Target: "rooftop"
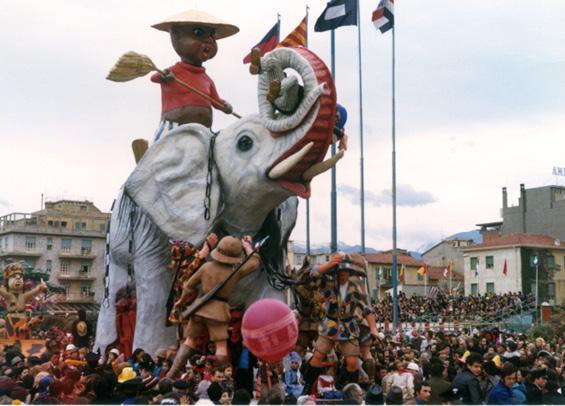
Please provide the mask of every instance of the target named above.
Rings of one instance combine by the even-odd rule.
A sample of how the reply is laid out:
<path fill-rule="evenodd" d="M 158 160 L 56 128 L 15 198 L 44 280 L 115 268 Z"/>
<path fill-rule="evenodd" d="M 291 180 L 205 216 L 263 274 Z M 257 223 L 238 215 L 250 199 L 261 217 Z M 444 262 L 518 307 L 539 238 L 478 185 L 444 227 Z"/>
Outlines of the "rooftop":
<path fill-rule="evenodd" d="M 465 251 L 471 251 L 486 248 L 509 246 L 517 246 L 536 247 L 565 249 L 565 243 L 560 241 L 560 240 L 548 235 L 520 233 L 511 233 L 513 234 L 501 235 L 496 234 L 488 236 L 482 243 L 473 245 L 462 250 Z"/>

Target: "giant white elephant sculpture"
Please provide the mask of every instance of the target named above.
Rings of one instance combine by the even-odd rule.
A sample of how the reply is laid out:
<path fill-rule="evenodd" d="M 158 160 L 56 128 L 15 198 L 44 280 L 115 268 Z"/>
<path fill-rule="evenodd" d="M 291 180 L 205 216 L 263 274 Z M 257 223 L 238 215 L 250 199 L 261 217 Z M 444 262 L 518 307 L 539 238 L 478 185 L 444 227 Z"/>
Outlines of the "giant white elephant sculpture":
<path fill-rule="evenodd" d="M 295 196 L 310 197 L 310 179 L 334 165 L 337 159 L 323 160 L 331 141 L 335 117 L 336 94 L 332 78 L 323 62 L 307 49 L 282 48 L 274 51 L 262 59 L 263 72 L 259 77 L 259 115 L 247 116 L 215 134 L 199 124 L 183 125 L 150 147 L 127 180 L 114 205 L 109 230 L 108 276 L 106 281 L 107 297 L 100 308 L 95 347 L 103 350 L 117 339 L 114 300 L 117 290 L 126 285 L 130 276 L 135 284 L 137 297 L 137 314 L 134 345 L 152 353 L 159 347 L 175 343 L 175 328 L 166 327 L 166 303 L 174 275 L 167 267 L 170 260 L 168 245 L 169 240 L 184 240 L 199 245 L 209 233 L 262 236 L 274 224 L 279 226 L 278 237 L 270 244 L 274 254 L 269 261 L 273 267 L 282 267 L 281 253 L 296 219 L 297 201 Z M 295 69 L 304 84 L 304 96 L 294 114 L 282 116 L 266 100 L 269 82 L 287 68 Z M 230 300 L 234 305 L 247 305 L 261 297 L 282 295 L 268 285 L 266 272 L 258 272 L 241 281 L 235 294 Z"/>

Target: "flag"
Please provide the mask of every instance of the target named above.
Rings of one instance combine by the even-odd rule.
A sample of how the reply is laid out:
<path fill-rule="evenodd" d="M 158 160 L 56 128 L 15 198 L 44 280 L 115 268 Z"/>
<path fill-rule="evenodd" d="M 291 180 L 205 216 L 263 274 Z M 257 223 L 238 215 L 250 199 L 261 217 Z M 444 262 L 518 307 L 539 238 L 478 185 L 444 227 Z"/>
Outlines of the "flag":
<path fill-rule="evenodd" d="M 444 268 L 444 272 L 443 274 L 444 278 L 447 278 L 448 274 L 452 272 L 452 265 L 451 261 L 449 261 L 448 266 Z"/>
<path fill-rule="evenodd" d="M 307 47 L 307 28 L 306 17 L 304 17 L 298 26 L 275 47 L 293 47 L 302 46 Z"/>
<path fill-rule="evenodd" d="M 268 32 L 259 43 L 251 48 L 259 48 L 261 52 L 261 56 L 270 51 L 274 49 L 278 43 L 280 38 L 280 21 L 277 22 Z M 244 65 L 251 62 L 251 52 L 245 56 L 243 60 Z"/>
<path fill-rule="evenodd" d="M 394 0 L 381 0 L 372 15 L 372 21 L 376 29 L 380 30 L 382 34 L 393 28 L 394 22 L 394 15 L 393 10 L 394 4 Z"/>
<path fill-rule="evenodd" d="M 431 287 L 428 293 L 428 297 L 431 299 L 435 299 L 436 298 L 438 293 L 439 293 L 439 289 L 437 287 L 433 286 L 434 287 Z"/>
<path fill-rule="evenodd" d="M 380 280 L 382 276 L 382 268 L 380 265 L 377 269 L 377 273 L 376 274 L 377 280 Z"/>
<path fill-rule="evenodd" d="M 317 32 L 321 32 L 335 29 L 342 26 L 351 25 L 357 25 L 357 10 L 358 4 L 357 0 L 333 0 L 328 2 L 325 9 L 316 21 L 314 29 Z"/>
<path fill-rule="evenodd" d="M 406 265 L 402 264 L 399 275 L 399 279 L 400 283 L 404 283 L 405 275 L 405 266 Z"/>
<path fill-rule="evenodd" d="M 477 258 L 475 273 L 475 275 L 473 276 L 478 277 L 479 273 L 479 258 Z"/>
<path fill-rule="evenodd" d="M 427 265 L 423 265 L 425 266 L 420 267 L 417 271 L 418 274 L 422 276 L 426 275 L 427 273 Z"/>
<path fill-rule="evenodd" d="M 505 258 L 503 269 L 503 275 L 506 276 L 507 276 L 507 271 L 508 273 L 507 266 L 507 261 Z"/>

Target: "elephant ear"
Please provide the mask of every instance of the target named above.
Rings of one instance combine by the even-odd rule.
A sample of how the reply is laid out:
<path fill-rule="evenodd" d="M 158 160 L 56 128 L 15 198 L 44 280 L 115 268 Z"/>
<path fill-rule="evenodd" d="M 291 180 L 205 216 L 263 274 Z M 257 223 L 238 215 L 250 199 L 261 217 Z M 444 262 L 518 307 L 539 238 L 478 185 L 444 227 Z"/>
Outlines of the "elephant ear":
<path fill-rule="evenodd" d="M 199 124 L 188 124 L 179 127 L 152 145 L 146 152 L 134 171 L 127 180 L 124 186 L 125 191 L 150 217 L 159 228 L 171 239 L 178 239 L 198 243 L 203 240 L 209 231 L 218 211 L 219 195 L 217 168 L 214 166 L 210 199 L 210 215 L 207 221 L 204 216 L 204 208 L 210 141 L 212 134 L 209 129 Z"/>

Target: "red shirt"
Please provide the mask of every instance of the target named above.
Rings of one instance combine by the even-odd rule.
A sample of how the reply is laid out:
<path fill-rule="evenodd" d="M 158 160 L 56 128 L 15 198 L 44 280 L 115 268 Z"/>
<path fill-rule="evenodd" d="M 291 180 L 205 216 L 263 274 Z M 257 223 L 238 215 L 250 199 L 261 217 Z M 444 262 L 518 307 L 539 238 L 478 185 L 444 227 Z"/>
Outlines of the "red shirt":
<path fill-rule="evenodd" d="M 191 106 L 199 106 L 212 107 L 211 103 L 202 97 L 191 91 L 182 85 L 172 79 L 166 83 L 162 82 L 160 75 L 157 73 L 151 76 L 151 81 L 157 83 L 161 83 L 162 101 L 162 115 L 170 111 L 180 107 Z M 205 67 L 197 67 L 180 61 L 168 69 L 175 74 L 176 78 L 190 85 L 217 100 L 222 104 L 225 102 L 219 96 L 212 80 L 205 72 Z"/>

